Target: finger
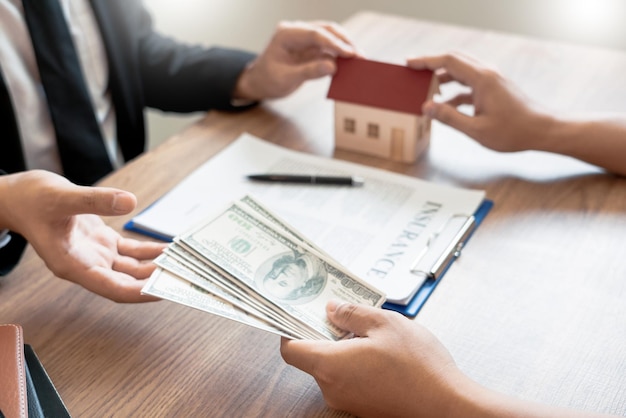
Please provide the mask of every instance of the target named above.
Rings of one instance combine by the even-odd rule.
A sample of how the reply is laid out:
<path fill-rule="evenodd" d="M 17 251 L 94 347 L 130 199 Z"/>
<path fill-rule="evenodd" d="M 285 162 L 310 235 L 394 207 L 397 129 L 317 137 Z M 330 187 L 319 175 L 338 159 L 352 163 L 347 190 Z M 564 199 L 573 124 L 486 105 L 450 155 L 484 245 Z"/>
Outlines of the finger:
<path fill-rule="evenodd" d="M 281 32 L 287 42 L 301 45 L 307 47 L 314 45 L 327 53 L 344 57 L 350 57 L 355 55 L 355 50 L 352 45 L 325 28 L 318 26 L 309 25 L 296 22 L 285 22 L 281 24 Z"/>
<path fill-rule="evenodd" d="M 431 56 L 407 59 L 407 64 L 410 68 L 419 69 L 429 69 L 435 71 L 441 69 L 445 70 L 449 77 L 448 81 L 454 80 L 466 85 L 473 87 L 479 78 L 481 66 L 470 58 L 457 54 L 447 54 L 443 55 Z"/>
<path fill-rule="evenodd" d="M 318 22 L 324 29 L 328 31 L 334 36 L 338 38 L 346 44 L 351 46 L 354 49 L 356 49 L 354 43 L 350 38 L 350 37 L 343 27 L 334 22 L 326 22 Z"/>
<path fill-rule="evenodd" d="M 455 82 L 456 80 L 446 71 L 442 69 L 436 71 L 436 75 L 438 83 L 441 85 L 451 82 Z"/>
<path fill-rule="evenodd" d="M 470 136 L 474 136 L 471 133 L 474 121 L 473 117 L 465 115 L 452 106 L 444 103 L 437 103 L 431 101 L 424 103 L 423 110 L 424 114 L 433 119 L 441 122 Z"/>
<path fill-rule="evenodd" d="M 120 238 L 117 243 L 117 249 L 119 254 L 141 260 L 151 260 L 159 256 L 167 246 L 167 244 L 162 242 L 140 241 L 128 238 Z"/>
<path fill-rule="evenodd" d="M 322 58 L 302 64 L 292 66 L 288 69 L 289 73 L 285 75 L 285 78 L 291 79 L 291 85 L 298 86 L 305 81 L 314 79 L 334 74 L 336 70 L 336 65 L 332 59 Z"/>
<path fill-rule="evenodd" d="M 454 97 L 445 101 L 445 103 L 451 106 L 457 107 L 463 105 L 472 105 L 473 103 L 473 94 L 469 93 L 460 93 Z"/>
<path fill-rule="evenodd" d="M 134 303 L 155 301 L 160 299 L 153 296 L 141 294 L 141 290 L 148 280 L 137 280 L 133 277 L 121 272 L 117 272 L 109 268 L 103 267 L 97 267 L 89 271 L 89 277 L 84 277 L 80 284 L 86 289 L 94 293 L 116 302 L 121 303 Z"/>
<path fill-rule="evenodd" d="M 292 340 L 282 337 L 281 342 L 280 353 L 285 362 L 309 374 L 314 375 L 320 358 L 322 357 L 322 352 L 326 350 L 323 349 L 328 346 L 329 341 Z"/>
<path fill-rule="evenodd" d="M 148 278 L 156 268 L 156 265 L 150 261 L 140 261 L 134 258 L 120 256 L 115 259 L 111 268 L 115 271 L 126 274 L 134 278 L 139 280 Z"/>
<path fill-rule="evenodd" d="M 359 336 L 364 337 L 368 336 L 371 330 L 378 327 L 384 320 L 383 316 L 384 314 L 381 309 L 355 304 L 332 301 L 327 304 L 327 315 L 330 321 L 341 329 L 351 332 Z"/>
<path fill-rule="evenodd" d="M 135 208 L 136 204 L 136 198 L 132 193 L 117 189 L 101 187 L 78 186 L 70 184 L 67 189 L 56 201 L 57 208 L 68 215 L 84 214 L 87 213 L 103 216 L 111 216 L 127 214 Z"/>

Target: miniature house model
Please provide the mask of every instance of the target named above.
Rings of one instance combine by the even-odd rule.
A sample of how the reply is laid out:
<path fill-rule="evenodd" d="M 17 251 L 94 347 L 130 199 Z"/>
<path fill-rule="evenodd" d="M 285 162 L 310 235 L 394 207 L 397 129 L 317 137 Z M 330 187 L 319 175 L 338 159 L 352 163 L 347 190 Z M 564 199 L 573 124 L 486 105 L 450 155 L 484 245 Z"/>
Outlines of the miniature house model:
<path fill-rule="evenodd" d="M 428 147 L 430 136 L 430 119 L 422 114 L 421 105 L 439 90 L 436 78 L 431 70 L 414 70 L 407 67 L 357 58 L 346 59 L 337 58 L 337 70 L 332 80 L 327 97 L 335 101 L 335 147 L 409 163 L 414 162 Z"/>

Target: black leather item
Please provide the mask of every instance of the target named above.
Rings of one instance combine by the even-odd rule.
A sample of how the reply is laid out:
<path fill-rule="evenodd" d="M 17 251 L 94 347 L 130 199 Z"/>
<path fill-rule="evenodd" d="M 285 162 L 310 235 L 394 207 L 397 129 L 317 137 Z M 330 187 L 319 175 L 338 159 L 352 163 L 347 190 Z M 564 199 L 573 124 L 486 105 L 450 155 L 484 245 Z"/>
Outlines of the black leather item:
<path fill-rule="evenodd" d="M 25 367 L 26 383 L 27 388 L 28 412 L 29 418 L 70 418 L 70 415 L 60 396 L 39 359 L 30 345 L 24 344 Z"/>

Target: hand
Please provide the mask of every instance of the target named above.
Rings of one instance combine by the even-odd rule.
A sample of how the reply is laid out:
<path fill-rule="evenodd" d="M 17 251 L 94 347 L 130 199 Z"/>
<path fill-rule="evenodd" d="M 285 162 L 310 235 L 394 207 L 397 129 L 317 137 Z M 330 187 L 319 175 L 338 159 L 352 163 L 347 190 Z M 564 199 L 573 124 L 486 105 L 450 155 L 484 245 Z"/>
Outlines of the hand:
<path fill-rule="evenodd" d="M 354 333 L 355 338 L 339 341 L 314 341 L 281 339 L 281 354 L 286 362 L 312 375 L 318 384 L 328 405 L 333 408 L 346 411 L 361 417 L 481 417 L 485 418 L 506 417 L 599 417 L 604 415 L 539 404 L 518 399 L 495 392 L 479 385 L 461 372 L 446 349 L 428 330 L 397 313 L 360 305 L 330 303 L 327 307 L 327 316 L 331 322 L 343 329 Z"/>
<path fill-rule="evenodd" d="M 446 410 L 453 404 L 455 391 L 462 391 L 467 380 L 459 371 L 450 355 L 434 336 L 424 328 L 397 313 L 359 305 L 345 304 L 338 306 L 331 301 L 326 309 L 329 320 L 341 328 L 352 332 L 359 337 L 337 342 L 327 341 L 304 341 L 281 339 L 281 354 L 286 362 L 312 375 L 316 380 L 329 406 L 336 409 L 345 410 L 362 417 L 399 416 L 424 417 L 446 416 Z"/>
<path fill-rule="evenodd" d="M 441 84 L 455 81 L 470 88 L 472 92 L 460 94 L 446 101 L 439 103 L 431 101 L 424 103 L 423 110 L 425 114 L 464 133 L 488 148 L 498 151 L 509 152 L 541 148 L 542 135 L 551 123 L 551 118 L 531 107 L 527 99 L 496 71 L 485 66 L 468 57 L 457 54 L 444 55 L 409 59 L 407 63 L 409 67 L 416 69 L 429 69 L 435 71 Z M 474 105 L 474 116 L 469 116 L 457 110 L 460 105 Z"/>
<path fill-rule="evenodd" d="M 118 302 L 139 302 L 156 300 L 139 292 L 155 267 L 150 261 L 160 254 L 165 247 L 164 243 L 143 242 L 124 238 L 104 223 L 98 215 L 106 216 L 127 214 L 136 207 L 136 199 L 131 193 L 111 188 L 76 186 L 61 176 L 45 171 L 34 170 L 0 177 L 0 225 L 24 236 L 53 273 L 58 277 L 74 282 L 95 293 Z"/>
<path fill-rule="evenodd" d="M 261 55 L 251 62 L 239 79 L 234 96 L 239 99 L 257 100 L 281 97 L 285 96 L 296 90 L 304 81 L 333 74 L 336 70 L 335 57 L 350 57 L 356 54 L 353 45 L 338 25 L 328 22 L 281 22 L 271 40 Z"/>

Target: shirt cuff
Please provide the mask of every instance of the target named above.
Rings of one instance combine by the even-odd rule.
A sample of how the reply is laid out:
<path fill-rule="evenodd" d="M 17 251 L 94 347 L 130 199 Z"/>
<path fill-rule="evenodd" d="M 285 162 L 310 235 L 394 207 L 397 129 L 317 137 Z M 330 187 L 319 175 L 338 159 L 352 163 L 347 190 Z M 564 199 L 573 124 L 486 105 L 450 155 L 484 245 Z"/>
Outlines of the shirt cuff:
<path fill-rule="evenodd" d="M 231 99 L 230 103 L 233 108 L 248 108 L 256 105 L 260 102 L 254 100 L 242 99 Z"/>
<path fill-rule="evenodd" d="M 4 247 L 9 243 L 11 239 L 11 235 L 8 233 L 11 232 L 7 229 L 3 229 L 5 230 L 0 230 L 0 249 Z M 3 175 L 7 174 L 4 170 L 0 169 L 0 176 Z"/>
<path fill-rule="evenodd" d="M 4 247 L 9 243 L 11 239 L 11 235 L 8 233 L 11 232 L 7 229 L 3 230 L 0 230 L 0 249 Z"/>

